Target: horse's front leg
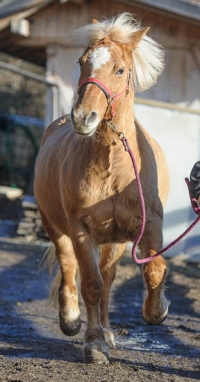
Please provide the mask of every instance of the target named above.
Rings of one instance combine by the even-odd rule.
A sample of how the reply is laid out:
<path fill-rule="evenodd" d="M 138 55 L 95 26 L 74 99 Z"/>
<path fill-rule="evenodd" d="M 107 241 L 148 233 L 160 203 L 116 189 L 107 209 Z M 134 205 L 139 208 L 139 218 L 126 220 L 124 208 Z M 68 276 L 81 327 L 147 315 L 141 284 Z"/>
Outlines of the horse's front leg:
<path fill-rule="evenodd" d="M 57 274 L 53 283 L 52 292 L 59 290 L 59 309 L 60 327 L 63 333 L 69 336 L 73 336 L 77 334 L 80 330 L 81 326 L 79 305 L 78 304 L 78 290 L 76 282 L 77 261 L 72 244 L 70 237 L 67 236 L 56 230 L 50 221 L 44 215 L 40 209 L 40 211 L 43 225 L 51 240 L 55 244 L 56 254 L 60 269 Z M 48 260 L 51 261 L 51 256 Z"/>
<path fill-rule="evenodd" d="M 76 259 L 72 245 L 71 239 L 65 235 L 63 235 L 55 241 L 56 253 L 58 260 L 60 268 L 61 274 L 61 280 L 59 290 L 59 309 L 60 327 L 63 333 L 68 336 L 73 336 L 77 334 L 80 330 L 81 326 L 79 305 L 78 304 L 78 290 L 76 282 L 77 259 Z"/>
<path fill-rule="evenodd" d="M 162 322 L 167 316 L 169 303 L 166 298 L 164 294 L 164 283 L 167 271 L 166 262 L 161 255 L 153 260 L 143 265 L 143 274 L 147 289 L 147 294 L 144 300 L 143 305 L 142 311 L 143 317 L 148 323 L 153 324 L 158 324 Z M 147 222 L 144 235 L 141 241 L 140 246 L 142 258 L 152 256 L 162 248 L 162 221 L 157 215 L 151 222 Z"/>
<path fill-rule="evenodd" d="M 103 285 L 102 292 L 100 308 L 101 308 L 101 322 L 103 326 L 106 341 L 109 346 L 115 348 L 115 341 L 113 332 L 111 330 L 109 322 L 109 313 L 108 309 L 110 289 L 113 281 L 114 281 L 116 273 L 116 263 L 123 254 L 126 246 L 126 243 L 122 244 L 103 245 L 99 264 L 102 277 L 103 281 Z"/>
<path fill-rule="evenodd" d="M 100 306 L 103 282 L 100 273 L 98 264 L 99 258 L 99 248 L 95 246 L 88 234 L 84 229 L 84 227 L 80 227 L 78 232 L 74 235 L 73 244 L 78 261 L 80 270 L 81 286 L 81 292 L 85 304 L 87 315 L 87 328 L 85 334 L 83 349 L 83 355 L 85 363 L 108 363 L 109 348 L 105 341 L 105 337 L 100 318 Z"/>

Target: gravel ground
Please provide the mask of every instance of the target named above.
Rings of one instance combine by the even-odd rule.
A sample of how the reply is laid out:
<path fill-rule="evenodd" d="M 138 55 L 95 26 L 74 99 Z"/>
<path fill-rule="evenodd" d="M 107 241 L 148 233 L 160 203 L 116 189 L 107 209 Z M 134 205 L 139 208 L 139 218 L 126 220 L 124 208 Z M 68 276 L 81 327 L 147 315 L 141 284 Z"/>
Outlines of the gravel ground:
<path fill-rule="evenodd" d="M 132 262 L 131 255 L 123 257 L 118 267 L 118 273 L 113 286 L 110 304 L 110 320 L 116 335 L 117 349 L 110 352 L 110 365 L 85 365 L 82 361 L 82 353 L 81 349 L 85 325 L 85 314 L 84 307 L 81 301 L 82 319 L 82 328 L 80 334 L 71 338 L 65 337 L 60 331 L 58 323 L 58 311 L 47 303 L 49 281 L 47 273 L 38 272 L 38 264 L 46 248 L 41 245 L 20 243 L 12 240 L 0 240 L 0 263 L 1 271 L 0 282 L 1 286 L 0 335 L 0 382 L 29 382 L 36 381 L 105 382 L 159 381 L 167 382 L 200 381 L 200 264 L 187 262 L 182 255 L 168 260 L 169 273 L 166 282 L 166 294 L 171 303 L 168 317 L 162 325 L 152 326 L 144 322 L 141 316 L 143 289 L 142 277 L 140 268 Z"/>

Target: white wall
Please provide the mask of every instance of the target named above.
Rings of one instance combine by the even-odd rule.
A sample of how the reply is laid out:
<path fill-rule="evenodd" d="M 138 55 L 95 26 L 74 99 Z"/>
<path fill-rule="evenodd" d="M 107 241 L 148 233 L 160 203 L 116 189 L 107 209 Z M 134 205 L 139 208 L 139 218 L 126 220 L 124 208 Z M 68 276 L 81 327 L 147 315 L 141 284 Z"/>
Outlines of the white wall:
<path fill-rule="evenodd" d="M 74 91 L 77 87 L 77 84 L 79 76 L 79 66 L 77 62 L 78 58 L 82 55 L 83 49 L 73 48 L 67 48 L 57 45 L 50 45 L 47 50 L 47 59 L 46 78 L 50 81 L 54 83 L 58 86 L 60 90 L 59 99 L 59 115 L 54 115 L 52 107 L 53 103 L 53 98 L 52 89 L 48 89 L 47 92 L 46 112 L 45 121 L 45 126 L 47 126 L 57 117 L 65 114 L 70 113 L 73 101 Z"/>
<path fill-rule="evenodd" d="M 194 163 L 200 159 L 200 114 L 193 114 L 186 112 L 170 110 L 163 108 L 139 104 L 135 103 L 135 113 L 137 118 L 152 136 L 159 142 L 165 153 L 169 167 L 170 172 L 171 184 L 169 196 L 167 203 L 164 210 L 165 214 L 164 225 L 164 245 L 168 244 L 183 232 L 197 216 L 193 211 L 191 207 L 187 189 L 184 179 L 189 176 Z M 196 227 L 178 244 L 166 254 L 166 256 L 173 255 L 180 253 L 193 254 L 200 254 L 200 222 Z"/>

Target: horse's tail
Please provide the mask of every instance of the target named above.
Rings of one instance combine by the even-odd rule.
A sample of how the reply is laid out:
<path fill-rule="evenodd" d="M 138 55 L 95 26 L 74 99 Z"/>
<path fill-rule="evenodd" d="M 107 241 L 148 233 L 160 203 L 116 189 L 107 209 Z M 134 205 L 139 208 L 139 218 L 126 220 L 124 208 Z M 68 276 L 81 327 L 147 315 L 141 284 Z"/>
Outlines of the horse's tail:
<path fill-rule="evenodd" d="M 50 278 L 54 278 L 53 279 L 51 283 L 49 295 L 49 302 L 52 303 L 56 308 L 58 304 L 59 290 L 59 289 L 61 281 L 61 273 L 58 262 L 56 257 L 55 248 L 54 244 L 52 242 L 45 252 L 40 262 L 39 267 L 41 270 L 47 269 L 49 274 Z"/>

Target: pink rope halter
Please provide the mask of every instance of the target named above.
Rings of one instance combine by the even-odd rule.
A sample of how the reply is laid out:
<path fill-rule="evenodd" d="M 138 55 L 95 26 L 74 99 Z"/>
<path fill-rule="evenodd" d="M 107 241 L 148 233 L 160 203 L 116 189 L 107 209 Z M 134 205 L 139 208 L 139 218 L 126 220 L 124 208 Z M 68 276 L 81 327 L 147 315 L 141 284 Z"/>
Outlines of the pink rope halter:
<path fill-rule="evenodd" d="M 107 87 L 103 82 L 96 78 L 90 77 L 87 78 L 81 82 L 78 88 L 78 93 L 79 95 L 81 91 L 84 86 L 88 84 L 93 84 L 97 86 L 103 91 L 106 96 L 108 104 L 109 106 L 110 104 L 110 118 L 104 118 L 107 120 L 112 120 L 116 113 L 115 110 L 115 106 L 114 101 L 119 98 L 124 94 L 128 94 L 129 90 L 130 78 L 130 69 L 129 72 L 126 86 L 125 87 L 122 92 L 117 93 L 115 94 L 107 88 Z"/>

